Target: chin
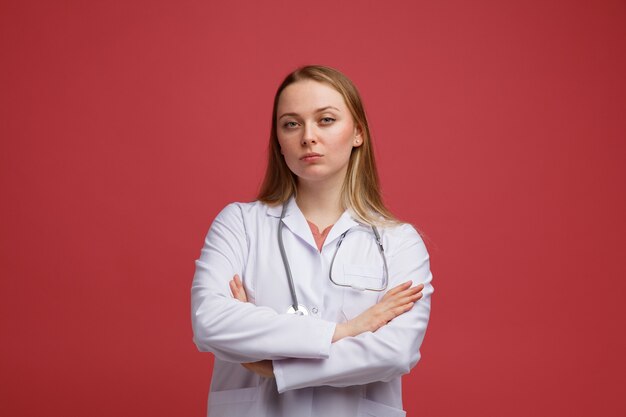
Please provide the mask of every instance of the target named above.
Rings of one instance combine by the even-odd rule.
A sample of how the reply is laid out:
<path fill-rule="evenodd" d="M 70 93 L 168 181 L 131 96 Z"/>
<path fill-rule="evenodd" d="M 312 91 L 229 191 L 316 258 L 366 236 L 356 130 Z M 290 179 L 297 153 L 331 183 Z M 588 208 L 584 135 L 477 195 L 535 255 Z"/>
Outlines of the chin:
<path fill-rule="evenodd" d="M 324 173 L 319 173 L 319 175 L 316 175 L 309 172 L 303 175 L 297 175 L 299 181 L 305 181 L 309 183 L 313 183 L 326 181 L 331 180 L 338 177 L 339 176 L 335 173 L 336 174 Z"/>

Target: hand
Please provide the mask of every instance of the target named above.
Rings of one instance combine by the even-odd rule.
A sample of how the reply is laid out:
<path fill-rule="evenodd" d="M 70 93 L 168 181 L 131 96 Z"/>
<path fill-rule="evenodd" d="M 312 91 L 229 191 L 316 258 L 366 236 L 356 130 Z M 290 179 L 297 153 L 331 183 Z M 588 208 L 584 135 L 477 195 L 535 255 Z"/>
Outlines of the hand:
<path fill-rule="evenodd" d="M 248 302 L 246 293 L 242 283 L 238 275 L 235 274 L 233 279 L 229 283 L 230 288 L 234 298 L 242 302 Z"/>
<path fill-rule="evenodd" d="M 273 362 L 269 360 L 257 361 L 259 362 L 245 363 L 240 364 L 247 369 L 263 377 L 268 378 L 274 378 L 273 369 Z"/>
<path fill-rule="evenodd" d="M 274 378 L 272 361 L 268 360 L 262 360 L 262 361 L 247 363 L 242 363 L 241 365 L 248 370 L 266 378 Z M 229 283 L 230 288 L 234 298 L 242 302 L 248 302 L 246 293 L 241 280 L 237 273 Z"/>
<path fill-rule="evenodd" d="M 368 331 L 374 332 L 398 316 L 408 311 L 413 307 L 414 303 L 422 297 L 423 283 L 411 288 L 412 281 L 408 281 L 389 290 L 378 303 L 374 305 L 356 317 L 345 323 L 338 324 L 333 338 L 333 342 L 337 341 L 348 336 L 355 336 Z"/>

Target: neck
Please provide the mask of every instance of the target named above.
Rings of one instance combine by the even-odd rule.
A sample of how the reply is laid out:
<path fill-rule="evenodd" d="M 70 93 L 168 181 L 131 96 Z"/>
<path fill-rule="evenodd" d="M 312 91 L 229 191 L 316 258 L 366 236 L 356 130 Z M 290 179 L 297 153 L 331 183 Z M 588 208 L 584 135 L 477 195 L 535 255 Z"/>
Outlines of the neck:
<path fill-rule="evenodd" d="M 319 230 L 323 230 L 337 221 L 344 211 L 341 200 L 341 192 L 343 181 L 323 182 L 313 182 L 299 181 L 296 202 L 306 219 L 315 224 Z"/>

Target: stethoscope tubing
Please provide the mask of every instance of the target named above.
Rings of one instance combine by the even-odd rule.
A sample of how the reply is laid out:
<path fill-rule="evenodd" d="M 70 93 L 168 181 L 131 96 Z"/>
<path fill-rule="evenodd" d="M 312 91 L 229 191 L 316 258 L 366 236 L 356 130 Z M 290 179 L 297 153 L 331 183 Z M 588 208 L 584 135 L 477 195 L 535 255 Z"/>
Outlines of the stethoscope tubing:
<path fill-rule="evenodd" d="M 283 204 L 281 215 L 279 220 L 278 231 L 278 239 L 279 247 L 281 255 L 287 276 L 292 300 L 293 302 L 292 307 L 294 312 L 299 312 L 299 305 L 292 275 L 289 263 L 286 254 L 283 242 L 282 230 L 284 225 L 283 220 L 284 216 L 286 212 L 287 204 Z"/>
<path fill-rule="evenodd" d="M 280 251 L 288 282 L 292 300 L 291 308 L 287 312 L 299 315 L 307 315 L 308 313 L 305 307 L 299 304 L 291 270 L 287 255 L 284 247 L 282 230 L 284 226 L 283 219 L 286 213 L 287 208 L 287 204 L 283 204 L 278 226 L 278 242 Z M 333 279 L 332 274 L 335 258 L 339 248 L 350 229 L 342 233 L 338 241 L 337 246 L 332 258 L 329 270 L 329 279 L 333 284 L 344 287 L 350 287 L 362 291 L 367 290 L 380 292 L 385 290 L 388 285 L 388 268 L 384 249 L 380 235 L 376 227 L 371 225 L 377 245 L 378 250 L 383 260 L 384 274 L 384 285 L 380 288 L 361 288 L 353 285 L 349 285 L 338 283 Z"/>

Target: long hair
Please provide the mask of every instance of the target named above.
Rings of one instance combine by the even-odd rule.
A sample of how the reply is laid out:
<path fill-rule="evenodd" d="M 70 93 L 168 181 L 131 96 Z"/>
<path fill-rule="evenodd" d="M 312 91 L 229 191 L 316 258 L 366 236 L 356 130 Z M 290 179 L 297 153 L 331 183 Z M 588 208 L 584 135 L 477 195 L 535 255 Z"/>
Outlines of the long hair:
<path fill-rule="evenodd" d="M 288 167 L 280 150 L 277 133 L 277 106 L 282 91 L 289 85 L 302 80 L 312 80 L 329 85 L 342 95 L 356 125 L 361 128 L 363 144 L 352 149 L 347 171 L 342 188 L 342 204 L 344 208 L 350 210 L 357 220 L 367 224 L 382 225 L 399 222 L 383 204 L 368 123 L 361 97 L 355 85 L 343 74 L 337 70 L 326 66 L 311 65 L 297 68 L 285 78 L 279 87 L 274 98 L 268 154 L 268 161 L 264 178 L 257 199 L 269 205 L 284 204 L 297 190 L 297 178 Z"/>

